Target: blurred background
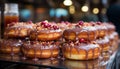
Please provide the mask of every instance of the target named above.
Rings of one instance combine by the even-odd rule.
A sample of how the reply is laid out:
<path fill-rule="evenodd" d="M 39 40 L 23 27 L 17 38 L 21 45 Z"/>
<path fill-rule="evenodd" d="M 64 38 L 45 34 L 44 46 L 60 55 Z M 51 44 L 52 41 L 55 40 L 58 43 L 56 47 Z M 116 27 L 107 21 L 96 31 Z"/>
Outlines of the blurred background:
<path fill-rule="evenodd" d="M 1 6 L 4 2 L 4 4 L 7 3 L 17 3 L 19 7 L 19 21 L 24 21 L 22 22 L 32 20 L 34 22 L 43 21 L 41 20 L 46 20 L 58 22 L 64 21 L 75 22 L 81 20 L 89 22 L 90 21 L 96 21 L 107 22 L 108 20 L 105 14 L 106 14 L 106 9 L 110 4 L 109 0 L 1 0 Z M 3 6 L 0 7 L 1 8 Z"/>

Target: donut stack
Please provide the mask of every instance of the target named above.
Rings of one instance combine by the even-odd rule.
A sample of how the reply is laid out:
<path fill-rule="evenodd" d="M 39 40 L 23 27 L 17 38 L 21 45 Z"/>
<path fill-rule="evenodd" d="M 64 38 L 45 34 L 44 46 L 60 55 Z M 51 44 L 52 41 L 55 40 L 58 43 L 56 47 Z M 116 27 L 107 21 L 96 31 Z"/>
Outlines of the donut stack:
<path fill-rule="evenodd" d="M 107 37 L 108 32 L 107 34 L 107 27 L 103 24 L 105 23 L 97 22 L 96 23 L 92 23 L 93 25 L 97 30 L 97 36 L 96 43 L 100 45 L 101 49 L 101 53 L 102 52 L 108 51 L 110 47 L 109 43 L 109 39 Z"/>
<path fill-rule="evenodd" d="M 23 43 L 22 40 L 23 42 L 23 38 L 28 37 L 30 33 L 30 31 L 34 29 L 34 24 L 30 23 L 26 23 L 20 22 L 18 23 L 14 23 L 8 24 L 8 25 L 5 30 L 4 35 L 5 36 L 4 39 L 3 38 L 0 42 L 0 52 L 3 53 L 11 54 L 12 55 L 17 54 L 21 52 L 21 50 L 20 50 Z"/>
<path fill-rule="evenodd" d="M 118 42 L 119 38 L 118 33 L 114 30 L 116 30 L 114 25 L 111 23 L 104 23 L 107 28 L 107 33 L 108 31 L 107 38 L 109 38 L 110 49 L 113 51 L 115 51 L 118 47 Z"/>
<path fill-rule="evenodd" d="M 85 23 L 82 21 L 81 21 L 75 25 L 72 26 L 75 26 L 69 29 L 66 29 L 63 34 L 63 38 L 64 37 L 66 41 L 63 45 L 62 47 L 63 51 L 63 54 L 65 58 L 76 60 L 87 60 L 94 59 L 99 57 L 100 53 L 101 49 L 100 51 L 100 46 L 96 43 L 93 41 L 96 40 L 97 36 L 97 29 L 89 23 Z"/>
<path fill-rule="evenodd" d="M 43 21 L 35 24 L 36 26 L 36 28 L 30 32 L 30 37 L 29 35 L 30 41 L 24 42 L 22 49 L 22 51 L 25 56 L 25 57 L 32 58 L 36 58 L 34 59 L 39 58 L 53 58 L 58 56 L 59 52 L 59 43 L 58 45 L 57 40 L 62 36 L 62 32 L 60 28 L 55 24 L 53 23 L 48 23 L 47 21 Z"/>
<path fill-rule="evenodd" d="M 21 53 L 25 56 L 23 57 L 34 58 L 53 58 L 58 56 L 59 52 L 59 43 L 57 41 L 62 35 L 62 30 L 54 23 L 48 23 L 47 21 L 44 21 L 34 24 L 32 22 L 24 23 L 22 22 L 9 24 L 5 30 L 4 35 L 5 37 L 6 38 L 0 41 L 1 46 L 0 46 L 1 48 L 0 49 L 1 53 L 10 53 L 14 54 L 19 53 L 23 52 Z"/>
<path fill-rule="evenodd" d="M 76 24 L 72 24 L 72 26 L 68 29 L 65 30 L 63 34 L 65 40 L 66 40 L 64 44 L 63 45 L 63 54 L 65 58 L 76 60 L 86 60 L 98 58 L 100 54 L 101 52 L 101 54 L 105 52 L 109 52 L 112 51 L 111 49 L 117 50 L 115 49 L 118 47 L 117 43 L 118 45 L 118 35 L 115 31 L 115 26 L 113 24 L 109 23 L 93 22 L 88 22 L 90 23 L 81 21 L 80 22 Z M 116 48 L 112 48 L 115 47 L 116 47 Z"/>
<path fill-rule="evenodd" d="M 22 53 L 24 57 L 35 59 L 35 60 L 41 58 L 53 58 L 57 57 L 60 53 L 60 49 L 62 50 L 62 54 L 64 58 L 75 60 L 86 60 L 95 59 L 99 57 L 101 53 L 105 52 L 112 51 L 116 50 L 118 42 L 118 35 L 115 31 L 115 27 L 114 25 L 110 23 L 92 22 L 86 22 L 80 21 L 77 23 L 61 22 L 63 23 L 51 23 L 47 21 L 42 21 L 35 24 L 34 24 L 31 22 L 20 22 L 9 24 L 8 25 L 5 30 L 4 34 L 5 38 L 1 40 L 0 41 L 0 52 L 3 53 L 11 54 L 12 55 Z"/>
<path fill-rule="evenodd" d="M 97 22 L 96 24 L 98 25 L 95 25 L 95 26 L 98 29 L 98 32 L 100 35 L 99 34 L 96 41 L 100 45 L 102 52 L 107 52 L 110 51 L 111 48 L 112 48 L 113 45 L 115 47 L 119 45 L 114 45 L 114 44 L 118 44 L 118 34 L 115 32 L 115 26 L 113 24 L 110 23 L 101 23 L 101 22 Z M 114 48 L 114 49 L 116 49 Z M 101 36 L 100 35 L 101 35 Z"/>

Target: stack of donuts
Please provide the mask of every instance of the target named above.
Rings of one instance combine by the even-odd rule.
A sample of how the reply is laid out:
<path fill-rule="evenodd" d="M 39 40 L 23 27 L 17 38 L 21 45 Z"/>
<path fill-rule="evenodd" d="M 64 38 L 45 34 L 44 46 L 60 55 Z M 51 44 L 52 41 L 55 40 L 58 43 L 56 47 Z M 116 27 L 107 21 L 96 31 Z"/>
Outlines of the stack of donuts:
<path fill-rule="evenodd" d="M 69 29 L 66 29 L 63 33 L 63 37 L 64 37 L 66 41 L 63 45 L 62 48 L 63 46 L 62 50 L 63 48 L 63 54 L 65 58 L 76 60 L 84 60 L 95 59 L 99 57 L 101 50 L 100 46 L 98 46 L 100 45 L 94 42 L 96 40 L 97 36 L 97 34 L 98 30 L 93 26 L 91 26 L 93 25 L 89 23 L 85 23 L 82 21 L 79 22 L 75 24 L 77 25 L 72 25 L 75 26 Z"/>
<path fill-rule="evenodd" d="M 7 26 L 4 33 L 5 38 L 0 41 L 0 52 L 2 53 L 11 54 L 12 55 L 17 54 L 21 52 L 21 49 L 23 42 L 22 38 L 23 40 L 26 36 L 27 38 L 30 33 L 30 31 L 34 29 L 34 24 L 26 22 L 27 23 L 20 22 L 18 23 L 12 23 Z"/>
<path fill-rule="evenodd" d="M 102 53 L 111 51 L 113 51 L 109 49 L 112 47 L 118 47 L 118 37 L 119 39 L 117 32 L 115 32 L 115 26 L 113 24 L 109 23 L 93 22 L 88 22 L 90 23 L 81 21 L 80 22 L 73 24 L 73 26 L 71 28 L 67 29 L 63 32 L 63 36 L 66 41 L 65 42 L 63 45 L 63 54 L 65 58 L 76 60 L 86 60 L 98 58 L 100 56 L 100 52 L 102 55 Z M 117 49 L 112 48 L 115 50 Z"/>
<path fill-rule="evenodd" d="M 9 24 L 6 28 L 4 33 L 5 39 L 2 39 L 0 42 L 1 43 L 0 48 L 1 46 L 0 51 L 2 53 L 15 54 L 22 53 L 24 57 L 36 59 L 41 58 L 53 58 L 58 56 L 59 52 L 59 45 L 58 47 L 59 43 L 56 41 L 62 36 L 62 32 L 61 30 L 57 25 L 53 23 L 48 23 L 47 21 L 44 21 L 34 24 L 31 22 L 24 23 L 22 22 L 15 23 Z"/>
<path fill-rule="evenodd" d="M 8 24 L 4 32 L 4 39 L 1 39 L 0 42 L 0 51 L 1 53 L 10 54 L 12 55 L 21 53 L 24 56 L 22 57 L 36 59 L 34 60 L 41 58 L 54 58 L 58 56 L 61 53 L 62 53 L 64 58 L 75 60 L 86 60 L 95 59 L 99 57 L 102 52 L 109 51 L 111 47 L 116 46 L 118 45 L 114 45 L 119 43 L 115 43 L 118 41 L 118 35 L 115 31 L 115 27 L 114 25 L 110 23 L 92 22 L 86 22 L 80 21 L 76 23 L 71 23 L 67 22 L 57 23 L 45 21 L 41 21 L 34 24 L 35 23 L 29 22 L 20 22 Z M 62 51 L 63 52 L 60 52 L 60 48 Z"/>
<path fill-rule="evenodd" d="M 43 22 L 39 22 L 34 25 L 36 25 L 36 29 L 32 30 L 29 37 L 31 41 L 29 41 L 23 44 L 22 50 L 25 56 L 31 58 L 53 58 L 58 56 L 59 52 L 59 43 L 57 41 L 62 35 L 62 30 L 54 23 L 48 23 L 48 21 L 41 21 Z"/>
<path fill-rule="evenodd" d="M 118 48 L 118 45 L 119 41 L 118 43 L 119 37 L 119 36 L 117 32 L 114 30 L 116 30 L 114 25 L 111 23 L 107 24 L 109 23 L 104 23 L 107 28 L 107 30 L 108 34 L 106 36 L 109 40 L 110 48 L 113 52 L 114 51 Z"/>
<path fill-rule="evenodd" d="M 113 48 L 111 47 L 115 47 L 112 49 L 116 49 L 117 46 L 118 48 L 118 40 L 119 38 L 118 34 L 115 30 L 115 26 L 111 23 L 104 23 L 98 22 L 98 25 L 94 26 L 98 29 L 99 33 L 101 33 L 99 32 L 104 33 L 103 35 L 105 36 L 98 36 L 97 40 L 95 41 L 100 45 L 102 52 L 104 52 L 113 51 L 109 49 Z"/>

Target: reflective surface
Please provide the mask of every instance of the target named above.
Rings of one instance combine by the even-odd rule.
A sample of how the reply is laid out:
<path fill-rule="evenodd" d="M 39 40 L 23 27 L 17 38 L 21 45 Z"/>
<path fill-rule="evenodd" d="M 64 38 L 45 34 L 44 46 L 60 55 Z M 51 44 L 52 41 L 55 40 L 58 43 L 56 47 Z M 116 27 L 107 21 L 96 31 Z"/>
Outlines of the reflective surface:
<path fill-rule="evenodd" d="M 22 59 L 24 58 L 18 55 L 11 56 L 10 54 L 0 54 L 0 61 L 8 62 L 18 64 L 28 65 L 41 67 L 50 68 L 55 68 L 59 69 L 57 68 L 62 69 L 106 69 L 106 64 L 107 66 L 108 60 L 110 55 L 107 54 L 103 56 L 105 57 L 99 57 L 98 59 L 86 61 L 78 61 L 70 60 L 66 59 L 64 60 L 60 58 L 52 59 L 53 60 L 49 59 L 40 59 L 36 61 L 31 59 Z M 112 59 L 114 57 L 114 53 L 113 56 L 111 54 Z"/>

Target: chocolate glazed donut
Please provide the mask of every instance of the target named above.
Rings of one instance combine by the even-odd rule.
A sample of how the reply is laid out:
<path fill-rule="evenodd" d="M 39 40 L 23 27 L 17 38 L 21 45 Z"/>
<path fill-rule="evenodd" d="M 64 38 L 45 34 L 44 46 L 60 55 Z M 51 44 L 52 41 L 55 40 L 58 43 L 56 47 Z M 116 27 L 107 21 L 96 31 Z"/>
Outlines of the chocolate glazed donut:
<path fill-rule="evenodd" d="M 34 29 L 35 29 L 35 24 L 31 23 L 27 23 L 20 22 L 16 23 L 13 23 L 7 26 L 4 33 L 4 37 L 7 38 L 23 38 L 30 35 L 30 31 Z"/>
<path fill-rule="evenodd" d="M 30 42 L 27 42 L 23 44 L 22 51 L 25 57 L 31 58 L 35 59 L 33 58 L 53 58 L 58 56 L 59 53 L 59 49 L 58 45 L 57 47 L 55 43 L 51 41 L 52 42 L 43 42 L 34 41 Z"/>
<path fill-rule="evenodd" d="M 97 30 L 95 28 L 91 29 L 93 27 L 88 28 L 84 27 L 86 28 L 80 28 L 68 29 L 64 31 L 63 35 L 65 39 L 70 40 L 83 39 L 90 41 L 95 40 L 97 36 Z"/>
<path fill-rule="evenodd" d="M 96 43 L 99 44 L 101 48 L 101 52 L 109 51 L 110 45 L 110 40 L 107 38 L 109 37 L 106 37 L 102 38 L 98 39 L 97 38 Z"/>
<path fill-rule="evenodd" d="M 100 48 L 98 44 L 87 43 L 89 44 L 83 43 L 78 43 L 76 46 L 76 44 L 72 42 L 73 43 L 68 43 L 64 44 L 63 49 L 64 52 L 63 53 L 64 57 L 68 59 L 79 60 L 86 60 L 95 59 L 99 57 L 101 49 L 100 51 Z"/>
<path fill-rule="evenodd" d="M 1 53 L 5 53 L 13 55 L 17 53 L 17 54 L 21 52 L 20 51 L 22 45 L 22 41 L 20 40 L 7 39 L 3 39 L 2 41 L 1 39 L 0 46 L 0 51 Z"/>
<path fill-rule="evenodd" d="M 76 32 L 75 31 L 71 29 L 68 29 L 64 31 L 63 35 L 66 40 L 75 40 L 76 38 Z"/>
<path fill-rule="evenodd" d="M 55 30 L 57 31 L 45 30 L 41 30 L 39 31 L 32 31 L 30 37 L 32 40 L 36 40 L 45 41 L 50 41 L 59 39 L 62 35 L 62 31 L 58 30 L 59 31 Z"/>
<path fill-rule="evenodd" d="M 47 41 L 57 40 L 61 37 L 63 32 L 62 31 L 58 26 L 47 22 L 43 21 L 44 22 L 36 23 L 37 26 L 36 29 L 32 31 L 30 35 L 30 39 L 34 40 Z"/>

